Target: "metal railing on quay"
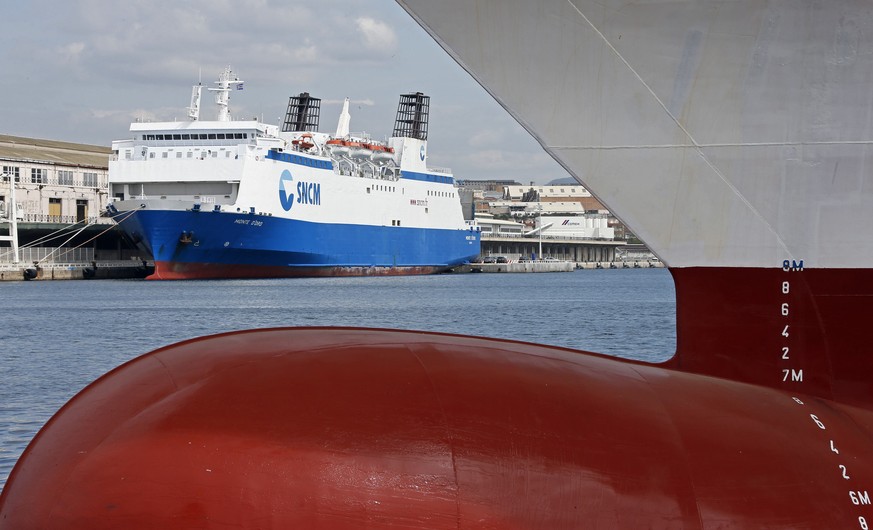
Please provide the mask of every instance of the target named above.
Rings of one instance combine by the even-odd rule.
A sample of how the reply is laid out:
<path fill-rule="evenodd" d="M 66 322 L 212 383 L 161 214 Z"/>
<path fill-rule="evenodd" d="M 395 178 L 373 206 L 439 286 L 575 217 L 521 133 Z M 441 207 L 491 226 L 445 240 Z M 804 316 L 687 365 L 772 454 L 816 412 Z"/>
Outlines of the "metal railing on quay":
<path fill-rule="evenodd" d="M 19 265 L 29 265 L 36 263 L 55 266 L 60 264 L 69 263 L 90 263 L 95 260 L 93 248 L 36 247 L 28 248 L 19 248 Z M 11 248 L 3 247 L 0 250 L 0 263 L 8 265 L 13 263 L 14 256 Z"/>
<path fill-rule="evenodd" d="M 83 226 L 87 224 L 113 224 L 112 220 L 108 218 L 96 216 L 90 216 L 81 221 L 76 215 L 56 215 L 27 213 L 19 216 L 19 222 L 26 223 L 43 223 L 66 224 L 72 225 L 77 223 L 81 226 L 71 228 L 75 228 Z"/>
<path fill-rule="evenodd" d="M 624 240 L 611 239 L 607 238 L 589 237 L 554 236 L 544 236 L 542 236 L 542 241 L 613 241 L 619 244 L 625 244 Z M 496 234 L 485 232 L 481 232 L 482 239 L 523 239 L 533 241 L 537 241 L 540 239 L 538 235 L 526 236 L 520 233 L 516 234 Z"/>

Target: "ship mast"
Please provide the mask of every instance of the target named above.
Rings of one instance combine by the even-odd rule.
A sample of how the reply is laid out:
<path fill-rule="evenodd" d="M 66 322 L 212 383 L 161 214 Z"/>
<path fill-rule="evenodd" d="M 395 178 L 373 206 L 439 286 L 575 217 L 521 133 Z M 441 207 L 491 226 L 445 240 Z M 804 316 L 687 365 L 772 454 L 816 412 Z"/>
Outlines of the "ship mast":
<path fill-rule="evenodd" d="M 233 75 L 230 66 L 227 66 L 224 71 L 220 74 L 219 79 L 216 83 L 219 87 L 215 88 L 208 88 L 208 90 L 216 93 L 215 100 L 218 107 L 218 121 L 230 121 L 230 117 L 228 109 L 229 93 L 232 90 L 242 90 L 244 82 L 237 77 L 232 77 Z"/>
<path fill-rule="evenodd" d="M 198 121 L 199 119 L 200 105 L 202 89 L 203 88 L 201 83 L 197 83 L 199 84 L 192 87 L 192 93 L 190 106 L 188 108 L 188 116 L 191 121 Z"/>

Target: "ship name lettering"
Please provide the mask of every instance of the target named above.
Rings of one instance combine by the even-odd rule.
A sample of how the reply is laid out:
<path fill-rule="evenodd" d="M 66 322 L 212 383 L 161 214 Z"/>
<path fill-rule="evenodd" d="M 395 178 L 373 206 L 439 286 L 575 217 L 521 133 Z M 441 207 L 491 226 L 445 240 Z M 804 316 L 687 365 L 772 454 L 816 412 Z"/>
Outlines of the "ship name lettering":
<path fill-rule="evenodd" d="M 297 181 L 297 203 L 317 205 L 320 205 L 320 183 L 309 183 L 302 181 Z"/>
<path fill-rule="evenodd" d="M 246 225 L 250 223 L 250 220 L 248 219 L 237 219 L 233 222 L 236 224 L 246 224 Z"/>

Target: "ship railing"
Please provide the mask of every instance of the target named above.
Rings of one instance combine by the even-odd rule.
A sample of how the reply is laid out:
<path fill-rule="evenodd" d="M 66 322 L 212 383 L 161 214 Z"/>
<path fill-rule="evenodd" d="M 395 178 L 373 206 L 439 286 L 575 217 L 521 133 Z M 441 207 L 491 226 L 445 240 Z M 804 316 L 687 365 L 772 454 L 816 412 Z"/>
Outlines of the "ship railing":
<path fill-rule="evenodd" d="M 601 237 L 582 237 L 566 236 L 542 235 L 542 241 L 613 241 L 613 239 Z M 535 241 L 539 239 L 539 236 L 525 236 L 521 233 L 495 233 L 485 230 L 481 232 L 483 238 L 492 239 L 507 238 L 522 239 L 526 239 Z"/>
<path fill-rule="evenodd" d="M 50 176 L 37 184 L 55 186 L 72 187 L 97 188 L 108 189 L 108 177 L 97 177 L 96 179 L 92 177 L 85 178 L 84 176 L 71 178 L 67 177 Z"/>
<path fill-rule="evenodd" d="M 107 219 L 96 216 L 89 216 L 83 220 L 74 215 L 54 215 L 38 213 L 26 213 L 19 217 L 20 222 L 31 223 L 74 224 L 84 222 L 87 224 L 111 224 Z"/>
<path fill-rule="evenodd" d="M 34 263 L 58 265 L 58 264 L 85 263 L 90 263 L 95 260 L 94 248 L 36 247 L 19 248 L 19 264 L 30 264 Z M 10 247 L 0 247 L 0 262 L 9 263 L 13 261 L 14 253 Z"/>
<path fill-rule="evenodd" d="M 211 147 L 216 146 L 220 147 L 235 146 L 242 144 L 254 144 L 256 139 L 251 139 L 247 140 L 230 138 L 231 139 L 206 139 L 174 140 L 147 140 L 137 143 L 136 148 L 142 148 L 157 149 L 165 147 Z"/>
<path fill-rule="evenodd" d="M 358 140 L 371 141 L 372 141 L 371 135 L 369 133 L 365 132 L 350 132 L 348 136 L 350 138 Z"/>

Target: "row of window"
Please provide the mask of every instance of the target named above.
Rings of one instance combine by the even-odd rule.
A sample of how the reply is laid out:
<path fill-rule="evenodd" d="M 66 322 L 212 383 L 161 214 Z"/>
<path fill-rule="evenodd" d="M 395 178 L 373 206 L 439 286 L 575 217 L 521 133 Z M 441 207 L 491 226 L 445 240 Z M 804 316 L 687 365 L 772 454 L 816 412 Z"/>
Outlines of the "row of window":
<path fill-rule="evenodd" d="M 189 140 L 217 140 L 232 139 L 245 139 L 249 138 L 249 133 L 189 133 L 183 134 L 151 134 L 143 135 L 143 139 L 147 141 L 164 141 L 168 140 L 172 141 Z"/>
<path fill-rule="evenodd" d="M 555 188 L 548 188 L 548 190 L 543 187 L 537 187 L 531 188 L 540 193 L 556 193 Z M 569 193 L 573 194 L 585 192 L 585 188 L 579 188 L 573 187 L 569 189 Z M 518 191 L 523 192 L 527 191 L 521 187 L 517 186 L 513 186 L 513 188 L 522 188 Z M 561 193 L 565 193 L 565 188 L 560 188 L 558 192 Z"/>
<path fill-rule="evenodd" d="M 213 158 L 217 158 L 220 152 L 216 151 L 197 151 L 196 153 L 192 151 L 187 151 L 187 158 L 198 158 L 202 160 L 209 156 Z M 230 158 L 232 152 L 222 149 L 221 151 L 224 155 L 225 158 Z M 169 151 L 164 151 L 160 154 L 162 158 L 169 158 Z M 175 158 L 183 158 L 183 153 L 180 151 L 176 151 Z M 153 151 L 149 153 L 149 158 L 155 159 L 156 155 Z M 127 159 L 131 159 L 129 155 Z"/>
<path fill-rule="evenodd" d="M 505 227 L 501 226 L 497 228 L 497 233 L 505 233 L 518 234 L 522 233 L 522 229 L 519 227 Z M 493 233 L 493 227 L 485 225 L 487 226 L 481 226 L 480 231 L 487 234 Z"/>
<path fill-rule="evenodd" d="M 377 184 L 372 187 L 374 191 L 385 191 L 392 192 L 396 191 L 396 187 L 394 186 L 380 185 Z M 367 192 L 370 193 L 370 188 L 367 188 Z"/>
<path fill-rule="evenodd" d="M 454 198 L 454 193 L 452 192 L 435 191 L 429 190 L 427 193 L 428 196 L 436 196 L 443 197 Z M 387 191 L 392 192 L 396 191 L 396 186 L 391 186 L 375 184 L 372 188 L 375 191 Z M 370 193 L 370 188 L 367 188 L 367 192 Z"/>
<path fill-rule="evenodd" d="M 82 175 L 81 185 L 74 180 L 74 172 L 71 170 L 57 170 L 54 178 L 50 177 L 50 171 L 46 168 L 31 168 L 29 181 L 25 181 L 34 184 L 62 185 L 69 186 L 80 185 L 86 187 L 98 187 L 98 174 L 95 172 L 83 172 Z M 20 167 L 14 166 L 2 166 L 2 182 L 9 182 L 10 178 L 14 178 L 14 182 L 18 183 L 22 182 Z"/>

